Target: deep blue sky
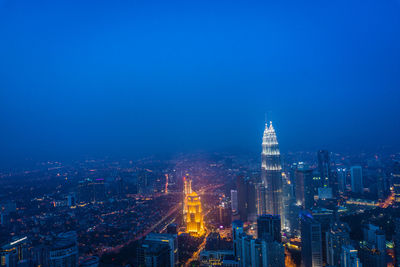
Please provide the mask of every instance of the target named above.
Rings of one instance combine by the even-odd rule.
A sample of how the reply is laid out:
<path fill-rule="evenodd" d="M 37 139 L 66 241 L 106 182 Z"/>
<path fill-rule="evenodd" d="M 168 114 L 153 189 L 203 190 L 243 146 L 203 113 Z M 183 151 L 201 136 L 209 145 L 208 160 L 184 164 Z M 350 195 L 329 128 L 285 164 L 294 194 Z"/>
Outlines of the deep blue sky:
<path fill-rule="evenodd" d="M 144 1 L 122 0 L 108 1 L 56 0 L 43 1 L 21 0 L 0 0 L 0 156 L 2 160 L 29 157 L 55 157 L 91 155 L 130 155 L 199 150 L 223 150 L 235 148 L 259 151 L 265 112 L 274 122 L 282 150 L 310 150 L 325 148 L 338 151 L 345 149 L 374 149 L 383 145 L 399 148 L 400 82 L 400 0 L 329 0 L 204 1 Z"/>

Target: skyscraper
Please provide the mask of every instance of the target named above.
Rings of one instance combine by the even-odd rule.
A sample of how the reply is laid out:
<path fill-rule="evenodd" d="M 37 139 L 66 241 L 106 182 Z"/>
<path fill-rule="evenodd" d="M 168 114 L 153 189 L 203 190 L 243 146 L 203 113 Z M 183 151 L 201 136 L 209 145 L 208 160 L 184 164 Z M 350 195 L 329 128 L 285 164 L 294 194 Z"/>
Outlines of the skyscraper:
<path fill-rule="evenodd" d="M 231 190 L 231 207 L 232 213 L 236 213 L 238 210 L 238 194 L 237 190 Z"/>
<path fill-rule="evenodd" d="M 274 216 L 270 215 L 263 215 L 257 218 L 257 237 L 260 239 L 267 239 L 268 234 L 274 241 L 281 242 L 281 221 L 279 216 L 278 215 Z"/>
<path fill-rule="evenodd" d="M 319 150 L 317 156 L 318 154 L 318 170 L 320 174 L 321 178 L 321 187 L 330 187 L 332 182 L 331 180 L 330 161 L 330 156 L 328 151 L 326 150 Z"/>
<path fill-rule="evenodd" d="M 237 186 L 237 194 L 238 212 L 242 221 L 248 221 L 250 220 L 255 221 L 257 212 L 256 207 L 256 198 L 257 194 L 256 189 L 256 184 L 247 176 L 239 175 L 236 180 Z"/>
<path fill-rule="evenodd" d="M 274 215 L 282 215 L 282 177 L 281 170 L 282 172 L 280 157 L 280 152 L 275 130 L 271 121 L 269 127 L 266 122 L 262 143 L 262 155 L 261 176 L 262 182 L 266 188 L 266 206 L 263 210 L 263 214 L 267 213 Z"/>
<path fill-rule="evenodd" d="M 400 162 L 395 162 L 394 166 L 393 167 L 392 175 L 393 187 L 395 195 L 395 202 L 400 203 Z"/>
<path fill-rule="evenodd" d="M 357 258 L 358 252 L 353 246 L 349 245 L 344 245 L 342 248 L 341 258 L 341 262 L 340 266 L 343 267 L 362 267 L 362 265 L 358 257 Z"/>
<path fill-rule="evenodd" d="M 354 192 L 359 193 L 363 193 L 364 188 L 363 183 L 362 167 L 360 166 L 352 166 L 350 170 L 351 174 L 351 190 Z"/>
<path fill-rule="evenodd" d="M 285 261 L 284 247 L 281 243 L 273 240 L 271 235 L 267 235 L 266 238 L 259 239 L 255 239 L 251 236 L 246 234 L 243 229 L 243 223 L 240 221 L 233 221 L 232 224 L 232 235 L 234 248 L 234 252 L 235 258 L 239 264 L 239 267 L 245 267 L 249 266 L 258 267 L 284 267 Z M 231 266 L 237 266 L 236 264 Z"/>
<path fill-rule="evenodd" d="M 184 217 L 186 224 L 186 231 L 192 235 L 199 236 L 203 235 L 204 231 L 203 219 L 201 202 L 200 197 L 197 193 L 192 190 L 191 185 L 191 180 L 187 175 L 184 179 Z"/>
<path fill-rule="evenodd" d="M 145 239 L 146 241 L 150 241 L 154 243 L 164 244 L 168 244 L 169 248 L 170 248 L 169 253 L 170 265 L 168 265 L 172 267 L 174 266 L 178 266 L 178 242 L 177 235 L 175 234 L 165 234 L 155 233 L 151 233 L 147 235 Z"/>
<path fill-rule="evenodd" d="M 400 266 L 400 218 L 395 218 L 394 221 L 395 228 L 395 232 L 393 236 L 394 249 L 395 255 L 395 266 Z"/>
<path fill-rule="evenodd" d="M 350 227 L 345 223 L 337 222 L 332 224 L 331 228 L 326 233 L 326 238 L 327 260 L 327 264 L 331 266 L 340 266 L 340 261 L 342 250 L 342 246 L 350 244 L 350 235 L 349 237 Z"/>
<path fill-rule="evenodd" d="M 74 231 L 69 231 L 71 232 L 62 233 L 57 236 L 53 244 L 50 249 L 49 254 L 50 258 L 49 263 L 50 267 L 78 267 L 78 252 L 77 233 Z"/>
<path fill-rule="evenodd" d="M 299 164 L 295 172 L 295 181 L 296 185 L 295 190 L 296 199 L 297 203 L 303 207 L 303 209 L 311 209 L 314 204 L 314 196 L 316 193 L 316 188 L 313 182 L 314 182 L 313 178 L 313 174 L 312 170 L 302 164 Z"/>
<path fill-rule="evenodd" d="M 317 221 L 308 213 L 301 213 L 301 242 L 302 250 L 301 248 L 302 264 L 303 267 L 322 267 L 323 263 L 321 229 L 321 224 Z"/>
<path fill-rule="evenodd" d="M 338 168 L 336 172 L 337 172 L 338 185 L 338 189 L 340 193 L 344 193 L 346 191 L 346 187 L 347 179 L 346 181 L 347 175 L 347 169 L 345 168 Z"/>
<path fill-rule="evenodd" d="M 26 236 L 21 238 L 14 237 L 11 242 L 4 245 L 0 247 L 0 266 L 3 267 L 12 267 L 23 266 L 23 262 L 27 262 L 29 254 L 28 249 L 30 245 L 30 243 L 27 237 Z"/>

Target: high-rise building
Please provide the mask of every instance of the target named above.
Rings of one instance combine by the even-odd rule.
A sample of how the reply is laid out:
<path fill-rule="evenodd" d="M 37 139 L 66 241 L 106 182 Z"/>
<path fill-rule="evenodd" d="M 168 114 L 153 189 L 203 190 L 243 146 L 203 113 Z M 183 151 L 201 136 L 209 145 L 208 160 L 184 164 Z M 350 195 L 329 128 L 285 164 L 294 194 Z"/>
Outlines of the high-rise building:
<path fill-rule="evenodd" d="M 261 214 L 283 215 L 282 210 L 282 172 L 280 156 L 280 152 L 275 130 L 271 121 L 269 127 L 267 123 L 266 123 L 262 141 L 262 151 L 261 155 L 262 159 L 261 172 L 261 177 L 265 187 L 266 187 L 266 204 L 265 211 Z"/>
<path fill-rule="evenodd" d="M 192 235 L 196 236 L 200 236 L 204 234 L 203 216 L 202 211 L 201 200 L 197 193 L 192 190 L 191 185 L 191 180 L 188 175 L 184 179 L 184 218 L 186 225 L 186 232 Z"/>
<path fill-rule="evenodd" d="M 257 222 L 257 235 L 258 239 L 262 239 L 264 240 L 268 239 L 268 237 L 272 238 L 272 240 L 279 242 L 281 242 L 281 221 L 279 215 L 263 215 L 258 217 Z"/>
<path fill-rule="evenodd" d="M 239 239 L 241 234 L 244 233 L 243 224 L 243 222 L 239 220 L 237 220 L 232 222 L 232 235 L 233 245 L 234 255 L 237 260 L 240 260 L 241 251 L 240 253 L 241 248 L 240 245 L 240 241 Z"/>
<path fill-rule="evenodd" d="M 237 190 L 231 190 L 231 205 L 232 213 L 236 213 L 238 210 L 238 194 Z"/>
<path fill-rule="evenodd" d="M 385 267 L 387 266 L 386 261 L 386 253 L 378 250 L 373 247 L 372 245 L 367 242 L 361 242 L 358 250 L 358 254 L 360 261 L 364 267 Z"/>
<path fill-rule="evenodd" d="M 331 179 L 330 158 L 329 152 L 326 150 L 319 150 L 317 154 L 318 158 L 318 170 L 321 177 L 321 187 L 331 187 L 332 183 Z"/>
<path fill-rule="evenodd" d="M 242 175 L 238 175 L 236 182 L 237 186 L 238 212 L 241 220 L 246 221 L 255 220 L 257 211 L 256 208 L 256 198 L 257 194 L 256 189 L 256 185 L 250 177 Z"/>
<path fill-rule="evenodd" d="M 395 227 L 395 232 L 393 236 L 394 249 L 395 255 L 395 266 L 400 266 L 400 218 L 396 218 L 394 221 Z"/>
<path fill-rule="evenodd" d="M 79 258 L 78 252 L 77 233 L 74 231 L 69 231 L 71 232 L 62 233 L 57 236 L 54 241 L 50 249 L 49 254 L 50 258 L 49 259 L 49 263 L 50 267 L 78 267 L 78 256 Z"/>
<path fill-rule="evenodd" d="M 386 251 L 386 239 L 385 234 L 380 228 L 376 226 L 371 224 L 368 224 L 363 226 L 363 234 L 364 240 L 378 250 L 384 252 Z"/>
<path fill-rule="evenodd" d="M 313 208 L 312 211 L 312 216 L 314 220 L 320 223 L 321 231 L 321 245 L 322 249 L 323 261 L 325 264 L 327 261 L 327 255 L 326 238 L 326 234 L 329 230 L 331 225 L 334 221 L 334 215 L 332 210 L 330 210 L 323 208 Z"/>
<path fill-rule="evenodd" d="M 314 196 L 316 192 L 317 187 L 314 186 L 314 180 L 313 171 L 309 168 L 303 164 L 298 164 L 295 173 L 295 182 L 296 186 L 295 190 L 296 200 L 298 204 L 304 209 L 311 209 L 314 205 Z"/>
<path fill-rule="evenodd" d="M 363 193 L 364 189 L 363 181 L 362 168 L 361 166 L 353 166 L 350 168 L 351 178 L 351 188 L 352 192 L 359 193 Z"/>
<path fill-rule="evenodd" d="M 142 240 L 140 244 L 137 249 L 137 256 L 138 266 L 149 267 L 172 267 L 170 264 L 170 246 L 166 243 L 155 242 L 150 240 Z"/>
<path fill-rule="evenodd" d="M 371 224 L 363 225 L 363 231 L 364 241 L 360 243 L 359 251 L 359 255 L 361 263 L 366 267 L 381 267 L 386 266 L 386 241 L 385 234 L 380 228 L 376 226 Z"/>
<path fill-rule="evenodd" d="M 342 248 L 341 256 L 340 267 L 362 267 L 362 265 L 358 257 L 358 252 L 353 246 L 349 245 L 343 245 Z"/>
<path fill-rule="evenodd" d="M 174 266 L 178 266 L 179 262 L 178 257 L 178 242 L 177 235 L 173 234 L 167 234 L 151 233 L 146 236 L 145 240 L 153 242 L 153 243 L 168 244 L 169 248 L 169 257 L 170 261 L 169 266 L 173 267 Z"/>
<path fill-rule="evenodd" d="M 393 167 L 392 175 L 393 188 L 395 196 L 394 195 L 395 201 L 395 202 L 400 203 L 400 162 L 395 162 L 394 166 Z"/>
<path fill-rule="evenodd" d="M 284 248 L 282 244 L 271 239 L 255 239 L 251 236 L 244 233 L 241 233 L 238 238 L 238 242 L 239 252 L 238 262 L 240 267 L 246 267 L 250 266 L 255 267 L 285 267 L 285 260 Z"/>
<path fill-rule="evenodd" d="M 11 242 L 4 245 L 0 248 L 0 266 L 3 267 L 16 267 L 20 264 L 27 261 L 29 257 L 28 253 L 29 241 L 27 237 L 26 236 L 21 238 L 17 237 L 13 238 Z"/>
<path fill-rule="evenodd" d="M 222 201 L 218 206 L 218 222 L 220 225 L 221 226 L 230 226 L 231 222 L 231 218 L 232 214 L 231 209 L 228 202 L 226 201 Z"/>
<path fill-rule="evenodd" d="M 339 222 L 335 222 L 326 233 L 326 240 L 327 260 L 327 264 L 331 266 L 340 266 L 340 262 L 342 247 L 343 246 L 350 244 L 350 238 L 349 234 L 350 230 L 349 226 L 345 223 Z"/>
<path fill-rule="evenodd" d="M 346 168 L 337 168 L 336 172 L 337 174 L 338 186 L 338 190 L 341 194 L 342 193 L 346 192 L 347 176 L 347 172 L 348 173 Z"/>
<path fill-rule="evenodd" d="M 300 218 L 301 232 L 301 243 L 302 249 L 301 247 L 302 265 L 304 267 L 322 267 L 323 265 L 322 245 L 321 230 L 321 224 L 313 218 L 311 214 L 305 212 L 302 213 Z"/>

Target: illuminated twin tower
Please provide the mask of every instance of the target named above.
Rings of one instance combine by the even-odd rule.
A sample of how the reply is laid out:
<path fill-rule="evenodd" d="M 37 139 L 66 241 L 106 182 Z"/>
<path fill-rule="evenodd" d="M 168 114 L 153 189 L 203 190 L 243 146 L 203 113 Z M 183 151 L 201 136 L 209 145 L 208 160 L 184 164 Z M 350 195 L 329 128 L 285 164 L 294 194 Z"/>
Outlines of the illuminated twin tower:
<path fill-rule="evenodd" d="M 204 234 L 204 230 L 203 219 L 201 204 L 200 198 L 197 193 L 193 191 L 191 185 L 192 181 L 187 174 L 184 178 L 184 218 L 186 225 L 186 232 L 194 236 L 200 236 Z"/>
<path fill-rule="evenodd" d="M 261 183 L 258 196 L 258 213 L 261 214 L 283 215 L 282 196 L 282 179 L 280 153 L 275 130 L 271 121 L 270 124 L 266 123 L 262 141 L 262 151 L 261 156 L 262 160 L 261 167 Z"/>

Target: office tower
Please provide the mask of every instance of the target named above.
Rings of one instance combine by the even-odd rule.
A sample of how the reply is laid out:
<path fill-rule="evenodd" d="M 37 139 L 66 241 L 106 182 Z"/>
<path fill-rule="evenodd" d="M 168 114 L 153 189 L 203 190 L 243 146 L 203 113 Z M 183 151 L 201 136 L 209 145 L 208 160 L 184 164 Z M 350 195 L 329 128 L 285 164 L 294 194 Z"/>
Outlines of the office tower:
<path fill-rule="evenodd" d="M 229 226 L 231 223 L 231 218 L 232 212 L 231 214 L 231 209 L 228 202 L 226 201 L 222 201 L 218 206 L 218 222 L 220 226 Z"/>
<path fill-rule="evenodd" d="M 72 207 L 76 205 L 76 200 L 75 193 L 70 193 L 67 197 L 67 203 L 68 207 Z"/>
<path fill-rule="evenodd" d="M 313 171 L 302 164 L 298 164 L 295 173 L 295 182 L 296 186 L 295 190 L 296 200 L 299 205 L 304 209 L 311 209 L 314 205 L 314 196 L 316 193 L 317 186 L 316 188 L 313 183 L 314 182 L 313 177 Z"/>
<path fill-rule="evenodd" d="M 359 193 L 363 193 L 364 189 L 363 182 L 362 167 L 360 166 L 353 166 L 350 168 L 351 178 L 351 188 L 352 192 Z"/>
<path fill-rule="evenodd" d="M 386 251 L 386 239 L 385 234 L 380 228 L 376 226 L 371 224 L 368 224 L 363 226 L 363 234 L 364 240 L 370 244 L 376 249 L 380 251 Z"/>
<path fill-rule="evenodd" d="M 350 227 L 345 223 L 339 222 L 335 222 L 326 233 L 326 240 L 327 260 L 327 264 L 331 266 L 339 266 L 340 262 L 341 254 L 342 250 L 342 246 L 349 245 L 350 243 L 350 235 L 349 237 Z"/>
<path fill-rule="evenodd" d="M 90 185 L 92 188 L 92 202 L 96 203 L 98 202 L 102 202 L 106 200 L 106 193 L 105 184 L 105 180 L 101 178 L 96 178 L 98 179 L 93 180 L 91 184 Z"/>
<path fill-rule="evenodd" d="M 78 258 L 77 233 L 74 231 L 69 231 L 71 232 L 62 233 L 57 236 L 53 242 L 49 251 L 49 263 L 50 267 L 78 267 Z"/>
<path fill-rule="evenodd" d="M 386 266 L 386 240 L 384 232 L 380 228 L 376 226 L 371 224 L 363 225 L 363 230 L 364 242 L 360 243 L 359 254 L 360 260 L 364 267 L 381 267 Z"/>
<path fill-rule="evenodd" d="M 257 211 L 256 210 L 256 184 L 248 177 L 243 175 L 239 175 L 236 180 L 237 186 L 238 208 L 238 212 L 242 221 L 255 220 Z"/>
<path fill-rule="evenodd" d="M 187 196 L 187 213 L 186 218 L 187 232 L 191 234 L 192 235 L 200 236 L 204 234 L 203 218 L 200 198 L 197 194 L 196 192 L 193 192 L 188 195 Z"/>
<path fill-rule="evenodd" d="M 27 237 L 26 236 L 21 238 L 17 237 L 13 238 L 11 242 L 1 246 L 0 251 L 0 266 L 3 267 L 17 267 L 17 266 L 22 264 L 28 260 L 29 258 L 28 250 L 29 246 L 29 241 Z"/>
<path fill-rule="evenodd" d="M 289 216 L 288 217 L 290 233 L 297 235 L 301 234 L 300 233 L 299 215 L 302 209 L 302 207 L 295 202 L 294 203 L 290 203 L 289 208 L 289 213 L 288 211 Z"/>
<path fill-rule="evenodd" d="M 393 165 L 392 178 L 393 188 L 395 196 L 395 202 L 400 203 L 400 162 L 395 162 L 394 167 Z"/>
<path fill-rule="evenodd" d="M 394 248 L 395 256 L 395 266 L 400 266 L 400 218 L 395 218 L 394 222 L 395 226 L 395 231 L 393 237 Z"/>
<path fill-rule="evenodd" d="M 347 174 L 347 169 L 345 168 L 337 168 L 336 172 L 337 174 L 338 186 L 338 190 L 341 194 L 342 193 L 346 192 Z"/>
<path fill-rule="evenodd" d="M 277 215 L 263 215 L 258 217 L 257 222 L 257 235 L 258 239 L 262 239 L 264 240 L 268 239 L 268 236 L 272 238 L 273 241 L 281 242 L 281 221 L 279 216 Z"/>
<path fill-rule="evenodd" d="M 262 182 L 260 182 L 255 185 L 256 193 L 256 209 L 257 215 L 260 215 L 265 214 L 266 210 L 266 199 L 267 201 L 266 194 L 266 188 L 264 183 Z"/>
<path fill-rule="evenodd" d="M 290 217 L 291 205 L 295 203 L 296 203 L 296 201 L 294 193 L 294 183 L 291 182 L 288 175 L 285 173 L 282 174 L 283 180 L 282 194 L 283 210 L 283 216 L 284 220 L 282 223 L 283 226 L 286 231 L 290 231 L 291 227 Z"/>
<path fill-rule="evenodd" d="M 171 267 L 170 254 L 170 246 L 166 243 L 155 242 L 150 240 L 143 240 L 138 247 L 137 256 L 138 266 L 151 267 Z"/>
<path fill-rule="evenodd" d="M 301 243 L 302 249 L 301 247 L 302 265 L 304 267 L 322 267 L 323 265 L 322 247 L 321 230 L 321 224 L 313 218 L 311 214 L 305 212 L 302 213 L 300 218 L 301 234 Z"/>
<path fill-rule="evenodd" d="M 149 183 L 150 185 L 149 178 L 149 174 L 147 171 L 143 171 L 139 173 L 137 179 L 137 190 L 139 194 L 144 194 L 148 193 L 149 189 Z"/>
<path fill-rule="evenodd" d="M 387 266 L 386 261 L 386 253 L 375 249 L 370 243 L 361 242 L 358 251 L 358 255 L 363 267 L 385 267 Z"/>
<path fill-rule="evenodd" d="M 390 185 L 389 180 L 386 174 L 382 168 L 378 168 L 376 171 L 377 178 L 377 182 L 378 198 L 382 201 L 384 201 L 390 194 Z"/>
<path fill-rule="evenodd" d="M 239 220 L 237 220 L 232 222 L 232 235 L 233 245 L 234 255 L 236 259 L 240 260 L 240 249 L 239 238 L 242 233 L 244 233 L 243 224 L 243 222 Z"/>
<path fill-rule="evenodd" d="M 197 193 L 192 190 L 191 185 L 191 180 L 187 175 L 184 179 L 184 219 L 186 223 L 186 232 L 192 235 L 196 236 L 200 236 L 204 234 L 203 215 L 202 213 L 201 200 Z"/>
<path fill-rule="evenodd" d="M 232 248 L 232 243 L 226 240 L 222 239 L 220 235 L 215 232 L 213 232 L 208 235 L 204 249 L 200 253 L 199 257 L 200 261 L 200 266 L 226 266 L 229 264 L 234 264 L 238 265 L 238 263 L 235 259 Z M 233 265 L 228 265 L 229 267 Z"/>
<path fill-rule="evenodd" d="M 343 245 L 341 251 L 342 249 L 341 256 L 340 267 L 362 267 L 362 265 L 360 261 L 357 256 L 358 254 L 357 250 L 352 246 L 350 245 Z"/>
<path fill-rule="evenodd" d="M 328 151 L 326 150 L 319 150 L 317 154 L 318 160 L 318 169 L 321 179 L 321 187 L 331 187 L 332 182 L 331 178 L 330 161 L 330 156 Z"/>
<path fill-rule="evenodd" d="M 330 225 L 334 222 L 334 215 L 332 210 L 330 210 L 322 208 L 313 208 L 311 211 L 313 219 L 318 222 L 320 223 L 321 231 L 321 245 L 322 249 L 323 263 L 327 263 L 327 255 L 326 238 L 326 234 L 329 230 L 330 229 Z"/>
<path fill-rule="evenodd" d="M 145 240 L 154 243 L 164 244 L 164 243 L 168 244 L 169 248 L 169 257 L 170 261 L 169 266 L 178 266 L 179 262 L 178 257 L 178 242 L 177 235 L 173 234 L 165 234 L 151 233 L 146 236 Z"/>
<path fill-rule="evenodd" d="M 231 205 L 232 213 L 236 213 L 238 210 L 238 194 L 237 190 L 231 190 Z"/>
<path fill-rule="evenodd" d="M 284 248 L 282 244 L 278 242 L 272 240 L 270 236 L 266 239 L 255 239 L 251 236 L 244 233 L 240 233 L 238 237 L 238 257 L 237 257 L 240 267 L 246 267 L 250 266 L 255 267 L 285 267 L 285 260 Z"/>
<path fill-rule="evenodd" d="M 261 175 L 262 181 L 266 188 L 266 205 L 264 214 L 268 213 L 274 215 L 283 215 L 282 210 L 282 172 L 279 147 L 274 127 L 273 126 L 271 121 L 269 127 L 266 123 L 263 136 L 262 145 L 262 158 Z"/>

